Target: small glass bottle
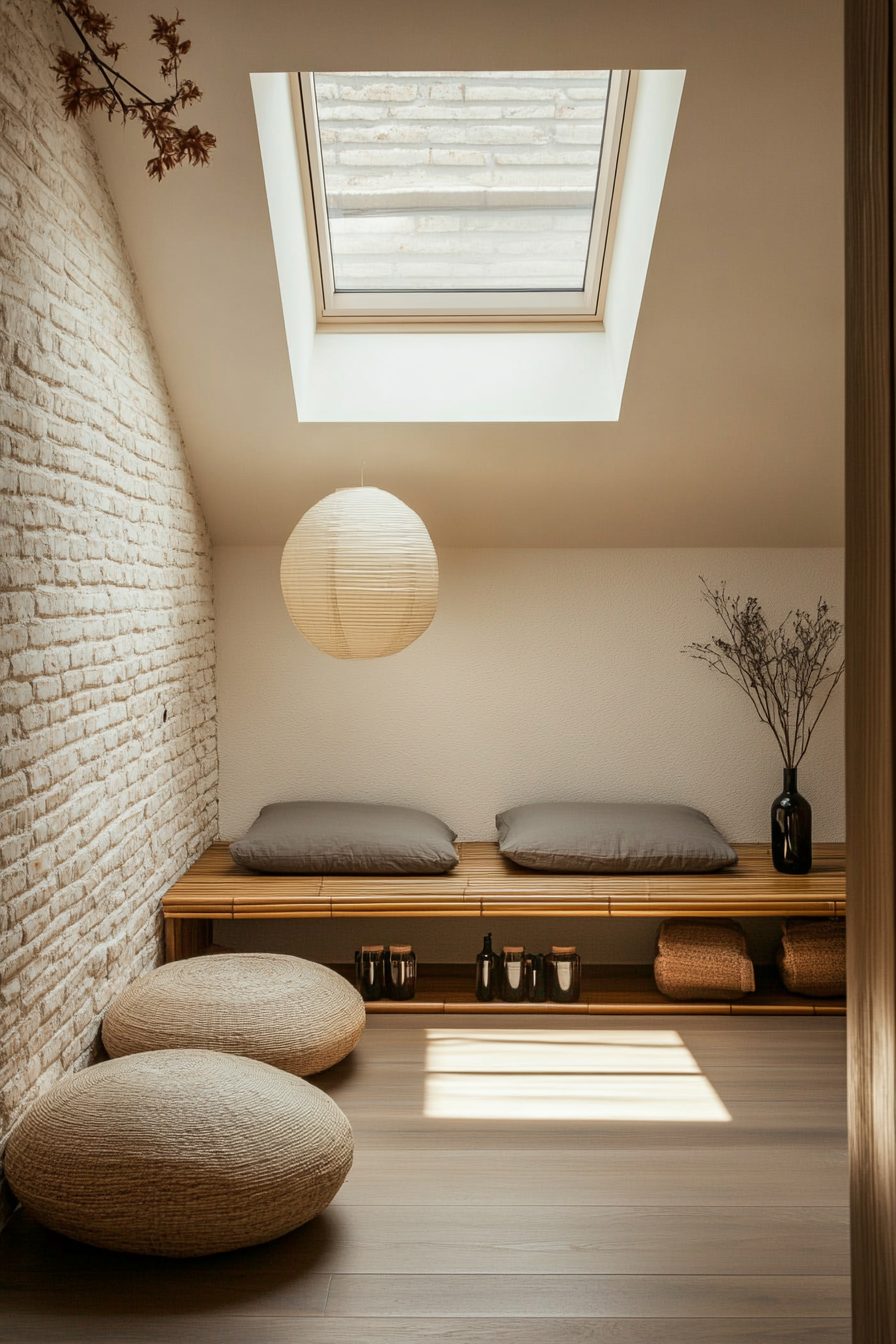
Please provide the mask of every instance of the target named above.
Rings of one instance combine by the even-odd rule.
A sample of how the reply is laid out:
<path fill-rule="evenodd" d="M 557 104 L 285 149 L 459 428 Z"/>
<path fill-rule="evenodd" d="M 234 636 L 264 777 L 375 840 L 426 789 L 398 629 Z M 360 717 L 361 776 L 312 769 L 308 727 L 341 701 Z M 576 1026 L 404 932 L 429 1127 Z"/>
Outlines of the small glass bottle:
<path fill-rule="evenodd" d="M 409 1000 L 414 998 L 416 986 L 416 957 L 410 945 L 390 945 L 388 958 L 386 962 L 386 985 L 389 997 L 394 1000 Z"/>
<path fill-rule="evenodd" d="M 579 1000 L 581 984 L 581 959 L 574 946 L 570 947 L 553 946 L 549 955 L 545 958 L 549 991 L 551 1000 L 556 1003 L 574 1003 Z"/>
<path fill-rule="evenodd" d="M 503 950 L 502 963 L 501 990 L 501 999 L 506 1002 L 521 1002 L 525 1000 L 527 991 L 527 984 L 525 970 L 525 949 L 521 946 L 505 946 Z"/>
<path fill-rule="evenodd" d="M 384 986 L 384 970 L 383 945 L 362 946 L 360 950 L 355 952 L 356 984 L 362 998 L 366 1001 L 376 1001 L 382 998 Z"/>
<path fill-rule="evenodd" d="M 533 953 L 527 959 L 527 973 L 528 997 L 530 1002 L 544 1002 L 546 998 L 546 983 L 545 956 L 541 953 Z"/>
<path fill-rule="evenodd" d="M 498 959 L 492 948 L 492 935 L 489 933 L 484 936 L 483 949 L 476 957 L 476 971 L 475 994 L 477 1000 L 483 1002 L 489 1002 L 495 999 L 497 991 L 497 981 Z"/>

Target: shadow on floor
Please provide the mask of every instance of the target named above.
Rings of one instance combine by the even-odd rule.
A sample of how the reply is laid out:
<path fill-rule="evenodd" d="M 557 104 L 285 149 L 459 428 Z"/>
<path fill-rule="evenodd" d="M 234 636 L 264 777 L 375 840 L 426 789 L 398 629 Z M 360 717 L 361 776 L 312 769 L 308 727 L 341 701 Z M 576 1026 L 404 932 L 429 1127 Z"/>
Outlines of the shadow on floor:
<path fill-rule="evenodd" d="M 0 1316 L 38 1314 L 43 1316 L 176 1315 L 233 1309 L 263 1299 L 294 1315 L 318 1315 L 324 1308 L 330 1276 L 315 1269 L 330 1252 L 338 1220 L 327 1211 L 311 1223 L 265 1245 L 204 1257 L 177 1259 L 112 1252 L 79 1243 L 45 1229 L 20 1209 L 0 1235 Z"/>

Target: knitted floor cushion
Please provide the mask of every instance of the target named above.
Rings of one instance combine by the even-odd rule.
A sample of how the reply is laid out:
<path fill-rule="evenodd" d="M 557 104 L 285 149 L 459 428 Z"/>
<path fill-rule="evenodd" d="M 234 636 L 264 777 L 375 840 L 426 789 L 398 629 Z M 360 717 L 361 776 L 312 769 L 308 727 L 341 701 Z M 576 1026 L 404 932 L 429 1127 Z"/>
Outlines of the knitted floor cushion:
<path fill-rule="evenodd" d="M 733 920 L 717 919 L 667 919 L 661 926 L 654 969 L 657 988 L 667 997 L 677 1000 L 696 999 L 727 1000 L 741 997 L 755 989 L 753 965 L 747 954 L 746 938 L 740 925 Z"/>
<path fill-rule="evenodd" d="M 821 997 L 846 995 L 846 936 L 845 919 L 816 920 L 795 918 L 784 921 L 782 942 L 777 954 L 778 969 L 785 987 L 791 992 Z"/>
<path fill-rule="evenodd" d="M 219 954 L 170 963 L 135 980 L 107 1011 L 102 1028 L 103 1043 L 111 1058 L 151 1050 L 180 1048 L 216 1050 L 258 1059 L 299 1076 L 313 1075 L 334 1065 L 353 1049 L 365 1028 L 366 1016 L 363 1001 L 354 987 L 339 974 L 322 965 L 291 956 L 276 954 Z"/>
<path fill-rule="evenodd" d="M 5 1159 L 5 1175 L 25 1209 L 51 1229 L 89 1244 L 114 1250 L 178 1257 L 198 1256 L 253 1245 L 278 1237 L 315 1217 L 330 1203 L 349 1171 L 353 1153 L 352 1131 L 344 1115 L 328 1096 L 309 1083 L 254 1060 L 202 1050 L 170 1050 L 106 1062 L 69 1075 L 36 1101 L 10 1136 Z"/>

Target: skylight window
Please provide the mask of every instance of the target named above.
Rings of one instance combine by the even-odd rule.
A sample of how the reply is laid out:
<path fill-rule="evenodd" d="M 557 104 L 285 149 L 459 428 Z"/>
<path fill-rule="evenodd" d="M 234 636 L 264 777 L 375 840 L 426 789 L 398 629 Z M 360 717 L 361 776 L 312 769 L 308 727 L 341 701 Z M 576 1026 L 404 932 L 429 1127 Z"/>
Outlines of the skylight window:
<path fill-rule="evenodd" d="M 300 423 L 570 422 L 613 421 L 619 418 L 686 76 L 685 70 L 643 70 L 609 74 L 584 290 L 338 290 L 331 257 L 319 125 L 310 77 L 286 71 L 250 75 L 287 347 Z M 404 115 L 384 116 L 391 104 L 358 97 L 328 123 L 358 119 L 371 128 L 415 122 L 410 98 L 403 100 Z M 527 120 L 497 116 L 486 100 L 443 100 L 457 115 L 440 119 L 480 124 Z M 563 136 L 583 134 L 571 127 L 588 118 L 555 117 L 556 105 L 544 100 L 550 115 L 528 120 L 564 124 Z M 477 106 L 477 116 L 461 117 L 460 111 Z"/>
<path fill-rule="evenodd" d="M 300 75 L 297 114 L 307 216 L 316 226 L 310 240 L 319 324 L 425 325 L 563 319 L 596 326 L 601 320 L 635 79 L 629 71 L 316 72 Z"/>

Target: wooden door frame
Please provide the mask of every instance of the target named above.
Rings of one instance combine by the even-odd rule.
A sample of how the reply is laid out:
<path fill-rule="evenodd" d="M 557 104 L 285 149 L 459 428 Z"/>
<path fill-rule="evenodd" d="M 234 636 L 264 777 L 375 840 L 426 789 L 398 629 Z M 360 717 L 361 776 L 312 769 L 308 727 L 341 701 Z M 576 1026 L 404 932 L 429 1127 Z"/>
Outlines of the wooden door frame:
<path fill-rule="evenodd" d="M 896 1338 L 896 949 L 894 807 L 894 518 L 894 326 L 893 313 L 894 161 L 893 0 L 845 0 L 846 396 L 846 620 L 848 651 L 846 718 L 848 886 L 849 1088 L 852 1280 L 854 1344 L 892 1344 Z"/>

